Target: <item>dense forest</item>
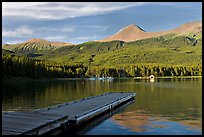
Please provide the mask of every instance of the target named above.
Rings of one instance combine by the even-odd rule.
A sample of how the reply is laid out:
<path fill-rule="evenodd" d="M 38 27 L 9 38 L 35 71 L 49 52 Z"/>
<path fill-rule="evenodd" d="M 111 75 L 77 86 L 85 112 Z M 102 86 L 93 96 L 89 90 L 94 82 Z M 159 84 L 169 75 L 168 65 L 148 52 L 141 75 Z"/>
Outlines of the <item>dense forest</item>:
<path fill-rule="evenodd" d="M 83 68 L 85 67 L 79 65 L 73 66 L 61 66 L 56 63 L 50 62 L 46 62 L 35 59 L 31 59 L 26 57 L 22 55 L 20 56 L 12 54 L 7 53 L 3 53 L 2 56 L 2 66 L 3 70 L 2 72 L 2 76 L 4 79 L 14 77 L 21 77 L 40 78 L 45 78 L 64 77 L 78 77 L 85 72 L 86 68 Z"/>
<path fill-rule="evenodd" d="M 177 66 L 179 65 L 173 66 L 169 66 L 161 65 L 157 66 L 153 65 L 147 65 L 125 64 L 114 67 L 90 66 L 78 65 L 74 65 L 70 66 L 66 65 L 61 65 L 55 62 L 49 62 L 36 59 L 31 59 L 26 57 L 22 55 L 21 56 L 12 54 L 10 53 L 2 53 L 2 60 L 3 70 L 2 75 L 3 79 L 5 79 L 13 77 L 19 77 L 42 78 L 56 78 L 54 77 L 62 78 L 85 77 L 99 77 L 103 76 L 120 77 L 145 77 L 150 75 L 153 74 L 156 76 L 201 76 L 202 74 L 202 66 Z"/>

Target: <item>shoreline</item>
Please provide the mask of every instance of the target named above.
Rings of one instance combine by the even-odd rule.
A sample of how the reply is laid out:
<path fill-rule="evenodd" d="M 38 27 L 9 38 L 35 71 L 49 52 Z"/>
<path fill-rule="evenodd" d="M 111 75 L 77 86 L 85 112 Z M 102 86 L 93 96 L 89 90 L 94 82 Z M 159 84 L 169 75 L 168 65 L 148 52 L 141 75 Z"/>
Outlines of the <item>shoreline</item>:
<path fill-rule="evenodd" d="M 165 78 L 163 79 L 168 78 L 202 78 L 202 76 L 167 76 L 165 77 L 155 77 L 155 79 L 160 79 Z M 133 77 L 133 79 L 151 79 L 148 77 Z"/>
<path fill-rule="evenodd" d="M 2 79 L 2 82 L 28 82 L 43 81 L 58 81 L 62 80 L 60 81 L 71 80 L 75 80 L 88 79 L 86 78 L 43 78 L 35 79 L 27 77 L 23 78 L 25 77 L 11 77 L 13 78 L 6 79 Z M 202 78 L 202 76 L 168 76 L 166 77 L 155 77 L 155 79 L 159 79 L 174 78 Z M 117 77 L 114 79 L 151 79 L 148 77 Z"/>

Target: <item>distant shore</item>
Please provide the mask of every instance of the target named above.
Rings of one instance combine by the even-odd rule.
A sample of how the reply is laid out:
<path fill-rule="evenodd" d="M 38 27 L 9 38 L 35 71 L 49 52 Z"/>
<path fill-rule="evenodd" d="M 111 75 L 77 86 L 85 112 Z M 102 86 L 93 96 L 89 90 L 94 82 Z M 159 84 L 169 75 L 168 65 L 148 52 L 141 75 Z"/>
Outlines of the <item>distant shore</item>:
<path fill-rule="evenodd" d="M 51 81 L 59 79 L 60 78 L 40 78 L 36 79 L 27 77 L 11 77 L 13 78 L 2 79 L 3 82 L 28 82 L 43 81 Z M 63 79 L 65 79 L 64 77 Z"/>
<path fill-rule="evenodd" d="M 157 78 L 202 78 L 202 76 L 167 76 L 165 77 L 154 77 Z M 132 79 L 149 79 L 149 77 L 135 77 Z"/>
<path fill-rule="evenodd" d="M 87 79 L 85 78 L 43 78 L 35 79 L 27 77 L 11 77 L 13 78 L 3 79 L 1 80 L 4 82 L 28 82 L 43 81 L 41 82 L 46 81 L 57 81 L 72 80 L 83 79 Z M 155 77 L 155 79 L 159 79 L 172 78 L 202 78 L 202 76 L 167 76 L 165 77 Z M 117 77 L 114 79 L 149 79 L 149 77 L 132 77 L 134 78 L 130 77 Z"/>

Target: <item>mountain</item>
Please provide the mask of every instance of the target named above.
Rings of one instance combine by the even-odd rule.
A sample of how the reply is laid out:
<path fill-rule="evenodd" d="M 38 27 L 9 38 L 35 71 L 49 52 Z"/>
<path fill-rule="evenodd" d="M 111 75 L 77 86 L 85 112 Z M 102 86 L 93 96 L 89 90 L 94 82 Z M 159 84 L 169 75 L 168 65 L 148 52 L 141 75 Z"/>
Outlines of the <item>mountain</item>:
<path fill-rule="evenodd" d="M 46 44 L 50 44 L 51 46 L 55 46 L 55 47 L 59 46 L 60 47 L 74 45 L 74 44 L 62 42 L 58 42 L 56 41 L 52 42 L 42 39 L 37 38 L 33 38 L 31 39 L 25 42 L 28 42 L 26 43 L 40 44 L 44 44 L 46 47 Z"/>
<path fill-rule="evenodd" d="M 33 38 L 29 40 L 22 43 L 14 44 L 5 44 L 3 45 L 3 49 L 14 51 L 22 52 L 26 52 L 43 51 L 52 50 L 66 46 L 69 46 L 74 45 L 74 44 L 62 42 L 52 42 L 42 39 L 37 38 Z"/>
<path fill-rule="evenodd" d="M 169 33 L 184 34 L 192 33 L 197 34 L 201 32 L 202 32 L 202 22 L 200 21 L 194 21 L 196 22 L 191 22 L 184 24 L 179 27 L 172 30 L 166 31 Z"/>
<path fill-rule="evenodd" d="M 185 34 L 189 34 L 193 33 L 193 35 L 196 35 L 202 32 L 202 22 L 200 21 L 194 21 L 196 22 L 192 22 L 184 24 L 174 29 L 165 31 L 155 32 L 147 32 L 140 28 L 139 26 L 132 24 L 120 30 L 120 31 L 113 35 L 108 37 L 101 40 L 97 40 L 100 42 L 106 42 L 111 41 L 118 40 L 122 41 L 127 42 L 135 41 L 144 39 L 156 37 L 168 34 L 181 34 L 181 35 Z"/>
<path fill-rule="evenodd" d="M 184 24 L 177 28 L 170 30 L 158 32 L 147 32 L 138 26 L 133 24 L 126 27 L 122 29 L 116 34 L 109 38 L 110 41 L 91 41 L 80 44 L 75 45 L 67 43 L 61 42 L 50 42 L 46 40 L 42 39 L 37 39 L 35 38 L 22 43 L 9 45 L 5 45 L 4 49 L 10 50 L 16 53 L 11 54 L 23 54 L 30 58 L 34 58 L 49 61 L 53 61 L 62 64 L 72 65 L 101 66 L 109 66 L 114 67 L 119 65 L 128 64 L 148 64 L 182 65 L 186 66 L 202 64 L 202 27 L 201 22 L 192 22 Z M 136 37 L 138 39 L 135 41 Z"/>
<path fill-rule="evenodd" d="M 145 38 L 146 32 L 138 26 L 134 24 L 132 24 L 122 29 L 118 32 L 112 36 L 110 36 L 104 39 L 98 41 L 102 42 L 106 42 L 109 41 L 118 40 L 127 42 L 134 41 Z"/>
<path fill-rule="evenodd" d="M 169 35 L 165 35 L 153 38 L 145 39 L 132 42 L 115 41 L 105 42 L 88 42 L 80 44 L 73 46 L 68 46 L 56 49 L 50 53 L 44 54 L 43 56 L 39 56 L 39 59 L 54 61 L 63 64 L 71 65 L 76 64 L 80 65 L 82 64 L 88 66 L 109 66 L 114 67 L 119 65 L 128 64 L 157 64 L 162 65 L 160 64 L 171 65 L 186 65 L 188 66 L 202 64 L 202 38 L 198 40 L 198 39 L 191 36 L 181 35 L 176 36 L 167 34 Z"/>

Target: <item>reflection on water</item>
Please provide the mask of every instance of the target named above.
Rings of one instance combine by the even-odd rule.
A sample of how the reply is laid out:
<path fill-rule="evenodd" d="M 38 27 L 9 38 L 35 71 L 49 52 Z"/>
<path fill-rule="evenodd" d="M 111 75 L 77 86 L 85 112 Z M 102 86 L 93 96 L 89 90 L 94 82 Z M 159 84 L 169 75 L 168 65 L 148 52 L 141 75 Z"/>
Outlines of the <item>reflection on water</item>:
<path fill-rule="evenodd" d="M 202 123 L 202 119 L 192 119 L 192 117 L 188 116 L 178 115 L 179 119 L 173 119 L 170 117 L 164 116 L 160 116 L 149 114 L 149 113 L 142 110 L 138 110 L 134 111 L 125 111 L 119 114 L 114 115 L 111 119 L 118 125 L 126 128 L 132 132 L 137 133 L 150 134 L 174 134 L 201 134 L 202 128 L 201 129 Z M 168 133 L 164 133 L 168 130 L 170 130 L 172 131 Z M 157 133 L 156 130 L 161 130 Z M 173 126 L 176 126 L 176 130 L 174 129 L 175 127 Z M 91 132 L 87 134 L 92 134 Z"/>
<path fill-rule="evenodd" d="M 116 91 L 133 91 L 137 93 L 135 102 L 128 106 L 121 112 L 112 116 L 112 117 L 86 133 L 89 134 L 172 134 L 202 134 L 202 79 L 200 78 L 176 78 L 174 79 L 155 79 L 153 83 L 148 80 L 136 79 L 137 80 L 129 79 L 115 79 L 112 81 L 94 81 L 82 79 L 74 80 L 61 80 L 49 81 L 27 82 L 13 82 L 7 83 L 3 82 L 3 90 L 2 111 L 14 111 L 31 110 L 45 107 L 85 97 L 101 94 L 105 92 Z M 105 129 L 104 127 L 108 126 L 110 130 Z"/>
<path fill-rule="evenodd" d="M 145 114 L 139 114 L 132 112 L 128 112 L 128 111 L 126 112 L 122 112 L 124 113 L 114 115 L 112 118 L 113 121 L 114 119 L 114 123 L 115 122 L 119 125 L 123 126 L 130 129 L 135 132 L 142 132 L 144 131 L 144 127 L 143 129 L 142 126 L 147 125 L 148 122 L 150 121 L 147 119 L 151 117 Z"/>

